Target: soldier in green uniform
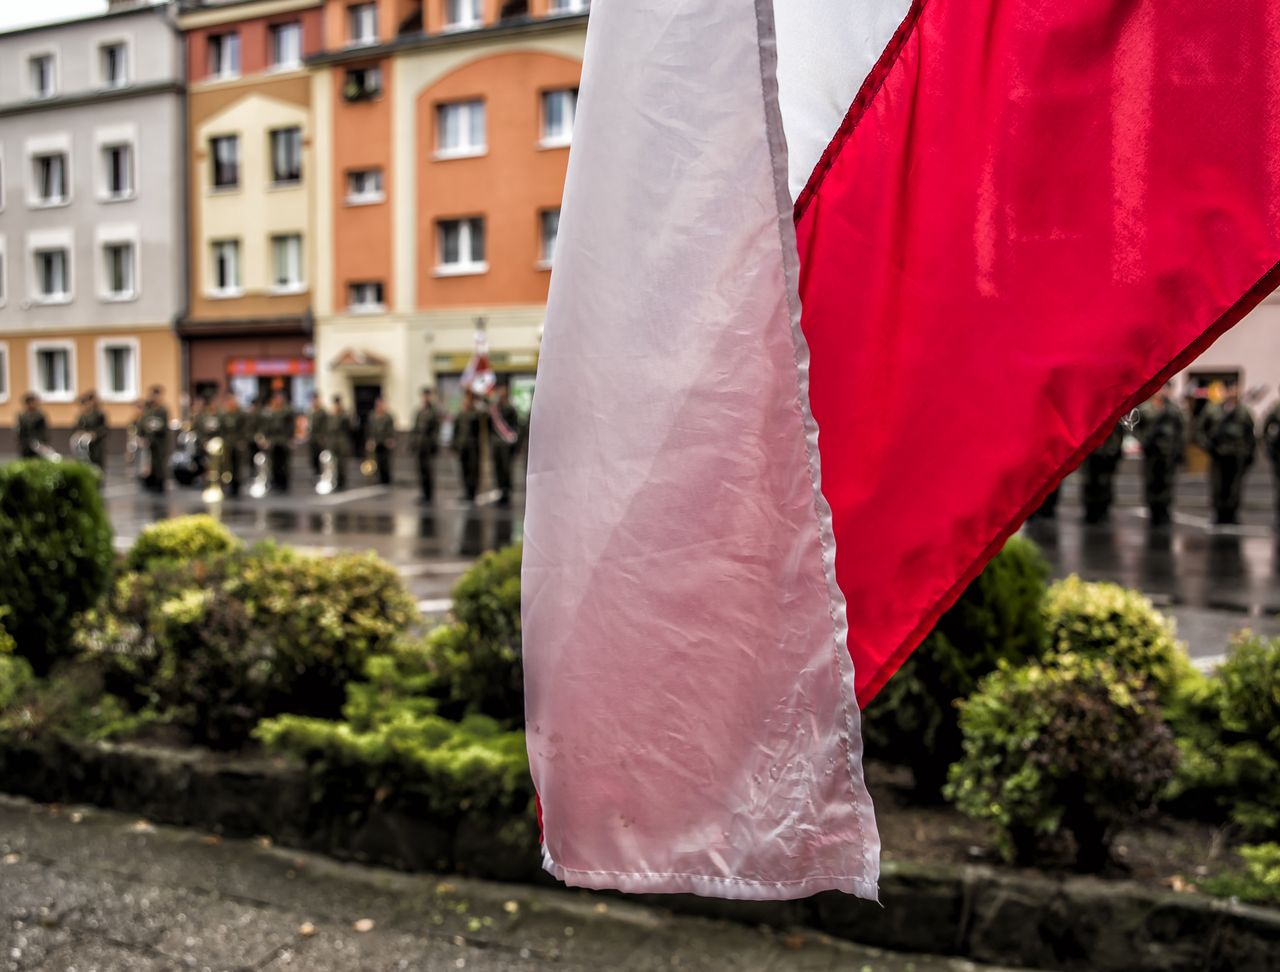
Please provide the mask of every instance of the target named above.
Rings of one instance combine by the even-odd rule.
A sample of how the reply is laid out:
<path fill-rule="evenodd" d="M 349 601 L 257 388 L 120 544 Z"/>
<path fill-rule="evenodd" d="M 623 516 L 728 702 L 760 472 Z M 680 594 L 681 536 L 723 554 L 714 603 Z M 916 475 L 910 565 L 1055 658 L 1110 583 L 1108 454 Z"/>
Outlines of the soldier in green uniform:
<path fill-rule="evenodd" d="M 1266 454 L 1272 466 L 1273 478 L 1273 487 L 1276 516 L 1276 525 L 1280 529 L 1280 400 L 1267 413 L 1263 422 L 1263 441 Z"/>
<path fill-rule="evenodd" d="M 381 484 L 388 485 L 392 483 L 392 458 L 395 446 L 395 428 L 393 416 L 389 412 L 383 399 L 380 397 L 376 400 L 373 414 L 368 419 L 366 455 L 372 454 L 376 464 L 378 479 Z"/>
<path fill-rule="evenodd" d="M 464 390 L 460 409 L 455 417 L 451 445 L 459 459 L 465 499 L 469 502 L 474 502 L 478 493 L 481 453 L 482 415 L 478 408 L 478 399 L 472 389 L 468 388 Z"/>
<path fill-rule="evenodd" d="M 17 430 L 17 442 L 20 458 L 40 458 L 45 451 L 49 449 L 49 431 L 47 418 L 41 408 L 38 396 L 33 393 L 27 393 L 23 398 L 24 409 L 18 417 Z"/>
<path fill-rule="evenodd" d="M 1114 475 L 1122 455 L 1124 429 L 1117 425 L 1099 447 L 1086 458 L 1083 465 L 1082 498 L 1085 522 L 1093 524 L 1107 521 L 1114 496 Z"/>
<path fill-rule="evenodd" d="M 169 413 L 162 400 L 164 390 L 157 384 L 150 389 L 140 421 L 140 435 L 145 440 L 150 452 L 150 467 L 144 479 L 144 486 L 149 492 L 163 493 L 166 486 L 166 473 L 168 466 L 169 428 Z"/>
<path fill-rule="evenodd" d="M 289 491 L 291 449 L 296 421 L 295 414 L 286 401 L 283 391 L 277 390 L 273 395 L 268 408 L 263 414 L 263 432 L 269 451 L 272 489 L 285 494 Z"/>
<path fill-rule="evenodd" d="M 1222 404 L 1205 409 L 1197 428 L 1197 440 L 1211 458 L 1211 491 L 1216 524 L 1237 524 L 1244 477 L 1253 461 L 1256 450 L 1256 435 L 1254 419 L 1248 408 L 1240 401 L 1238 385 L 1227 386 Z"/>
<path fill-rule="evenodd" d="M 224 475 L 223 488 L 228 497 L 239 497 L 242 473 L 251 448 L 250 416 L 240 408 L 239 400 L 233 392 L 229 391 L 224 394 L 219 419 L 220 434 L 223 441 L 222 471 Z"/>
<path fill-rule="evenodd" d="M 81 410 L 72 432 L 82 434 L 87 437 L 87 461 L 105 473 L 105 442 L 108 430 L 108 424 L 105 414 L 99 406 L 94 391 L 90 390 L 80 398 Z"/>
<path fill-rule="evenodd" d="M 352 453 L 352 423 L 344 407 L 340 396 L 334 395 L 332 399 L 332 405 L 324 427 L 324 449 L 330 452 L 335 468 L 335 490 L 343 490 L 346 485 L 346 471 L 348 462 Z"/>
<path fill-rule="evenodd" d="M 490 449 L 496 485 L 500 492 L 499 506 L 509 506 L 511 501 L 513 460 L 519 439 L 519 414 L 510 400 L 508 385 L 500 385 L 496 390 L 496 399 L 489 410 Z"/>
<path fill-rule="evenodd" d="M 441 420 L 439 412 L 434 403 L 432 390 L 424 387 L 421 391 L 421 404 L 415 418 L 412 434 L 412 446 L 417 462 L 420 491 L 419 502 L 427 504 L 432 503 L 434 491 L 434 462 L 438 448 Z"/>
<path fill-rule="evenodd" d="M 310 399 L 310 409 L 308 413 L 308 445 L 314 478 L 318 481 L 321 474 L 321 468 L 320 455 L 325 448 L 326 436 L 326 425 L 329 417 L 323 406 L 323 402 L 319 394 L 312 392 Z"/>
<path fill-rule="evenodd" d="M 1167 526 L 1171 521 L 1170 510 L 1172 506 L 1177 469 L 1183 460 L 1186 447 L 1186 420 L 1182 411 L 1172 398 L 1170 386 L 1166 385 L 1142 408 L 1138 431 L 1144 458 L 1144 482 L 1145 498 L 1150 514 L 1150 523 L 1154 526 Z"/>

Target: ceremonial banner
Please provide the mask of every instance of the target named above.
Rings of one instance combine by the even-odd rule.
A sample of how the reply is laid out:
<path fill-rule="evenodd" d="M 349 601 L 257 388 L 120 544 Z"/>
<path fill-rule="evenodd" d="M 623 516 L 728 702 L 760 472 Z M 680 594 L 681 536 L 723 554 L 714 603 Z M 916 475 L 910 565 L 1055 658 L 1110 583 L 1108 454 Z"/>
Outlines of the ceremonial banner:
<path fill-rule="evenodd" d="M 596 0 L 593 11 L 532 421 L 524 575 L 524 632 L 530 758 L 542 805 L 546 868 L 573 885 L 753 898 L 797 897 L 830 887 L 874 897 L 879 845 L 862 774 L 858 705 L 878 689 L 1030 511 L 1131 409 L 1274 288 L 1280 252 L 1280 11 L 1266 0 L 777 0 Z"/>

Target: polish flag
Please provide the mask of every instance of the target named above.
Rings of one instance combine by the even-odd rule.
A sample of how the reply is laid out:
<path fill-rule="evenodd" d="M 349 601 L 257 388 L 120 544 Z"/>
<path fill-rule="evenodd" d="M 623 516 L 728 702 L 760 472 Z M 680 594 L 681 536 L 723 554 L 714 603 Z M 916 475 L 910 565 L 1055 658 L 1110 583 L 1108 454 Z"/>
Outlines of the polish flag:
<path fill-rule="evenodd" d="M 524 559 L 524 629 L 529 754 L 543 812 L 545 867 L 570 885 L 758 899 L 798 897 L 829 888 L 875 896 L 879 842 L 861 767 L 860 710 L 1021 522 L 1117 421 L 1276 287 L 1280 247 L 1280 3 L 1251 0 L 596 0 L 593 13 L 533 414 Z"/>

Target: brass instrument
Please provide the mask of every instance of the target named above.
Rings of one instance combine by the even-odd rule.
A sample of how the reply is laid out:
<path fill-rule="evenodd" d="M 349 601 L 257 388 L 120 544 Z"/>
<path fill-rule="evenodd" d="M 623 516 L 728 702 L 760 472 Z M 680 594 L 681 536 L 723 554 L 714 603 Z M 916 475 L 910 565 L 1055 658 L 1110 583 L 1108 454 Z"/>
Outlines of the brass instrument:
<path fill-rule="evenodd" d="M 316 494 L 323 496 L 333 493 L 337 487 L 339 466 L 338 461 L 332 451 L 324 448 L 319 454 L 320 476 L 315 487 Z"/>
<path fill-rule="evenodd" d="M 226 468 L 226 451 L 223 438 L 214 436 L 204 445 L 207 458 L 206 486 L 202 493 L 202 500 L 207 504 L 221 503 L 224 497 L 223 484 L 230 480 L 230 472 Z"/>
<path fill-rule="evenodd" d="M 127 462 L 135 465 L 137 477 L 145 479 L 151 476 L 151 450 L 149 440 L 144 437 L 138 435 L 135 431 L 131 431 L 126 453 Z"/>
<path fill-rule="evenodd" d="M 258 452 L 253 456 L 254 476 L 249 488 L 249 495 L 257 500 L 266 496 L 270 489 L 270 464 L 268 456 L 265 452 Z"/>
<path fill-rule="evenodd" d="M 37 442 L 32 445 L 32 450 L 42 459 L 52 462 L 57 463 L 62 461 L 62 456 L 55 450 L 46 444 Z"/>
<path fill-rule="evenodd" d="M 375 477 L 377 473 L 377 464 L 375 456 L 376 446 L 374 440 L 370 440 L 366 443 L 365 452 L 366 458 L 360 463 L 360 472 L 367 478 L 371 479 Z"/>
<path fill-rule="evenodd" d="M 83 430 L 73 433 L 70 441 L 72 454 L 77 461 L 88 464 L 91 460 L 90 452 L 95 436 L 89 431 Z"/>

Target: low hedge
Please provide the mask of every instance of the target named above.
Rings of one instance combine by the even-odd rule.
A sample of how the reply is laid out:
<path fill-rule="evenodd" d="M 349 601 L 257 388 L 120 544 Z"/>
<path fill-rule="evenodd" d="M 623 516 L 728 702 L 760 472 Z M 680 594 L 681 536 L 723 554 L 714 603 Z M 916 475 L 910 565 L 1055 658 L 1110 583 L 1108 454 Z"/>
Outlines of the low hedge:
<path fill-rule="evenodd" d="M 114 559 L 111 530 L 100 494 L 98 474 L 92 468 L 78 463 L 31 460 L 10 463 L 0 468 L 0 603 L 8 612 L 3 623 L 16 645 L 17 653 L 27 660 L 38 674 L 45 674 L 57 660 L 73 655 L 72 633 L 78 616 L 97 602 L 110 585 Z"/>
<path fill-rule="evenodd" d="M 142 530 L 126 557 L 125 565 L 127 569 L 136 572 L 169 562 L 185 563 L 235 551 L 244 545 L 218 519 L 206 514 L 169 519 L 152 524 Z"/>

